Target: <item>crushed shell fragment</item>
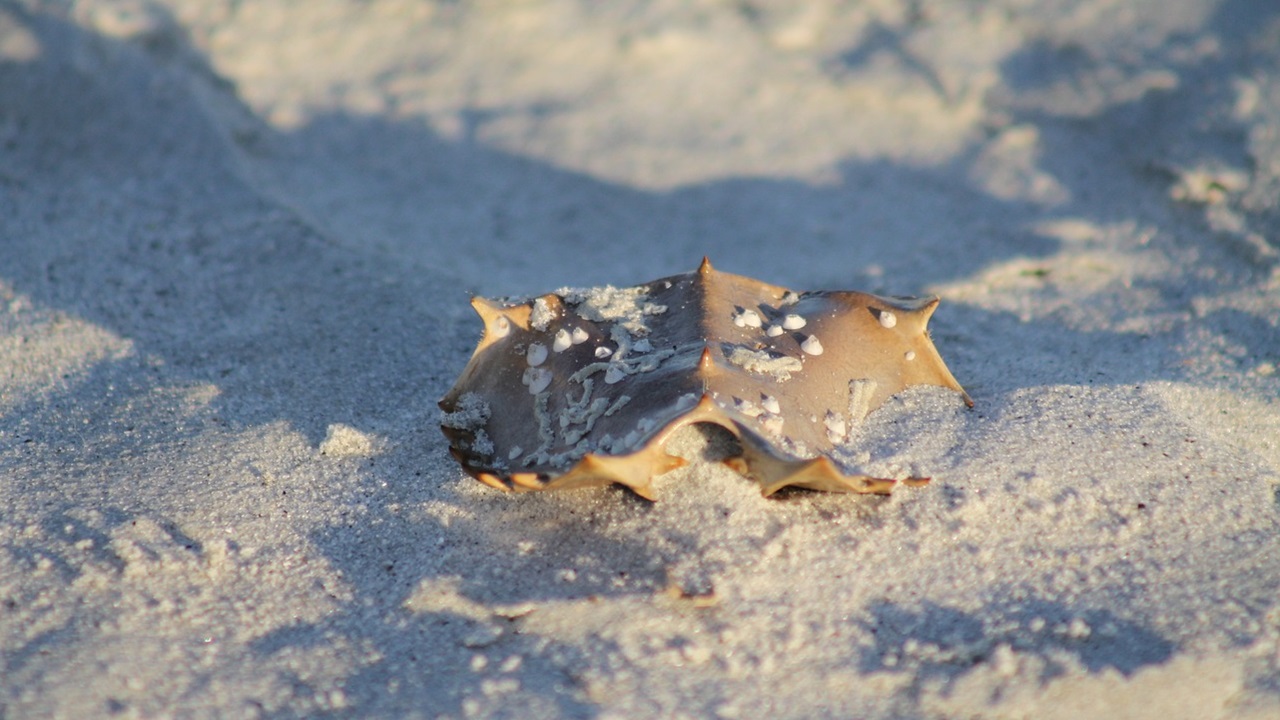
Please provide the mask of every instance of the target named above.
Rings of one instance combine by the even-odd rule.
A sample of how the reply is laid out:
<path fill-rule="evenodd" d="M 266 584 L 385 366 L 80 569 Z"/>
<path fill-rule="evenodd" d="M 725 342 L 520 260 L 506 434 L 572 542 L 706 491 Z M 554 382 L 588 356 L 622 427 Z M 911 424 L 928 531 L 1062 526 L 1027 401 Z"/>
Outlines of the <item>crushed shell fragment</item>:
<path fill-rule="evenodd" d="M 742 452 L 725 463 L 757 482 L 766 496 L 788 486 L 830 491 L 886 493 L 898 484 L 922 484 L 927 478 L 897 482 L 858 474 L 843 463 L 858 454 L 846 446 L 861 420 L 892 395 L 912 385 L 935 385 L 952 389 L 973 406 L 939 356 L 925 330 L 938 298 L 891 298 L 850 291 L 796 292 L 745 277 L 717 271 L 705 259 L 698 270 L 630 288 L 567 289 L 518 304 L 475 298 L 471 302 L 485 323 L 485 334 L 456 384 L 441 401 L 442 425 L 453 455 L 470 475 L 497 489 L 525 491 L 580 488 L 618 483 L 652 500 L 652 478 L 684 464 L 664 451 L 667 439 L 681 426 L 702 422 L 720 425 L 738 438 Z M 585 355 L 569 349 L 593 339 L 598 344 Z M 805 328 L 807 334 L 784 334 Z"/>

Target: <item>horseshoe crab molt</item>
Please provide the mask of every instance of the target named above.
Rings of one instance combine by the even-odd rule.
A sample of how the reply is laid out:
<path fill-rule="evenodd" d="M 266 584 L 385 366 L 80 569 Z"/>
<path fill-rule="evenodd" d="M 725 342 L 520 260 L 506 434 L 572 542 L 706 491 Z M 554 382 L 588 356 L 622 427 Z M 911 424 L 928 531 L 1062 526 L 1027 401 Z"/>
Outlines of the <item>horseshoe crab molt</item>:
<path fill-rule="evenodd" d="M 720 425 L 737 438 L 742 451 L 725 463 L 759 483 L 765 496 L 787 486 L 842 492 L 888 493 L 896 482 L 850 472 L 848 441 L 859 422 L 892 395 L 911 385 L 937 385 L 955 390 L 971 408 L 973 403 L 941 360 L 925 329 L 939 298 L 885 297 L 853 291 L 798 292 L 717 270 L 705 258 L 698 270 L 629 288 L 564 289 L 527 301 L 510 303 L 475 297 L 471 302 L 485 324 L 483 336 L 456 384 L 441 401 L 442 427 L 455 457 L 469 474 L 495 488 L 520 491 L 577 488 L 617 483 L 653 500 L 652 478 L 684 464 L 684 460 L 667 454 L 663 445 L 676 430 L 693 422 Z M 903 481 L 921 485 L 927 478 Z"/>

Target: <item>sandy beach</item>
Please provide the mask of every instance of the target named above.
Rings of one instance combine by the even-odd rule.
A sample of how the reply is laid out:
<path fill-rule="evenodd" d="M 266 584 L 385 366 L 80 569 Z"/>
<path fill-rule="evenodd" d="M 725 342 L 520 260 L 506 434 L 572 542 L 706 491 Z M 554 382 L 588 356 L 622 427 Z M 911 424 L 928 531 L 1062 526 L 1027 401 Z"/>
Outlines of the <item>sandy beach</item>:
<path fill-rule="evenodd" d="M 866 0 L 649 2 L 354 0 L 0 0 L 0 718 L 1154 718 L 1280 718 L 1280 4 L 1266 0 Z M 465 365 L 483 329 L 468 300 L 600 285 L 627 286 L 695 269 L 705 255 L 720 269 L 800 290 L 835 289 L 942 297 L 929 328 L 940 353 L 977 405 L 939 388 L 911 388 L 870 415 L 853 440 L 872 474 L 934 480 L 881 497 L 790 491 L 771 498 L 718 461 L 705 436 L 688 431 L 675 444 L 691 463 L 657 479 L 657 503 L 616 487 L 551 493 L 503 494 L 468 477 L 448 454 L 437 403 Z"/>

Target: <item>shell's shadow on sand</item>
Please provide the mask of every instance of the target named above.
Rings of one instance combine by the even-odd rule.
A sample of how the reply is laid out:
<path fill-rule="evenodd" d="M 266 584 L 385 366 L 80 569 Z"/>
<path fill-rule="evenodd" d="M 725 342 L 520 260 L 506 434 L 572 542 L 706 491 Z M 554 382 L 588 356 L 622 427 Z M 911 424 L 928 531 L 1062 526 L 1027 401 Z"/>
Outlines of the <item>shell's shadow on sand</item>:
<path fill-rule="evenodd" d="M 1046 658 L 1043 682 L 1067 670 L 1053 656 L 1066 653 L 1094 674 L 1110 668 L 1129 676 L 1144 667 L 1167 662 L 1177 649 L 1175 644 L 1137 623 L 1122 620 L 1109 610 L 1072 608 L 1056 602 L 1033 599 L 984 609 L 981 613 L 956 609 L 927 602 L 915 609 L 891 603 L 873 603 L 863 626 L 875 639 L 875 644 L 864 651 L 859 665 L 864 672 L 888 671 L 913 673 L 921 677 L 934 675 L 955 676 L 976 663 L 988 662 L 1001 645 L 1016 652 L 1036 654 Z"/>

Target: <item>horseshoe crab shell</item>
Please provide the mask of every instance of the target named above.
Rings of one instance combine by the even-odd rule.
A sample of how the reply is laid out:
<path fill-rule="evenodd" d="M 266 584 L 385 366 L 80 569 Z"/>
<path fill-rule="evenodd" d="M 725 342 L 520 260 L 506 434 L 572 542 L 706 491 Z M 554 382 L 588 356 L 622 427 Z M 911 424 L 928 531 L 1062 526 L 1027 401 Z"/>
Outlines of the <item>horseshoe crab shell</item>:
<path fill-rule="evenodd" d="M 787 486 L 842 492 L 887 493 L 896 482 L 848 472 L 838 452 L 859 422 L 890 396 L 913 384 L 937 385 L 955 390 L 971 408 L 972 402 L 943 363 L 925 329 L 939 298 L 885 297 L 853 291 L 796 292 L 739 275 L 716 271 L 705 258 L 698 270 L 627 288 L 564 289 L 522 303 L 475 298 L 471 302 L 484 324 L 484 334 L 456 384 L 441 401 L 443 430 L 462 469 L 490 486 L 506 490 L 552 490 L 620 483 L 644 498 L 653 499 L 652 478 L 685 462 L 664 452 L 664 444 L 675 430 L 692 423 L 714 423 L 736 436 L 743 452 L 725 462 L 759 483 L 765 496 Z"/>

